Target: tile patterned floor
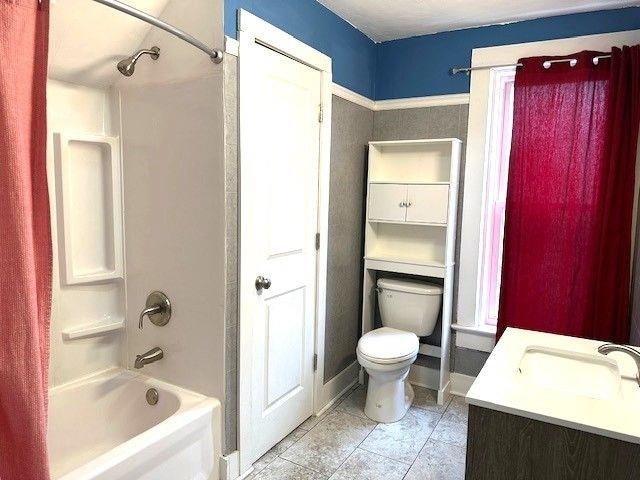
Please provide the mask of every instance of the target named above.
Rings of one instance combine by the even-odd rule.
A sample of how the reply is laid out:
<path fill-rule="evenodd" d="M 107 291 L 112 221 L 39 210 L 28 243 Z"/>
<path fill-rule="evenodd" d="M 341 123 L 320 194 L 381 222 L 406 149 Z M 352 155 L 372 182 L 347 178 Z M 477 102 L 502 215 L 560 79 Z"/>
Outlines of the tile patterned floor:
<path fill-rule="evenodd" d="M 437 405 L 435 391 L 414 387 L 415 397 L 413 405 L 401 421 L 391 424 L 378 424 L 365 416 L 363 411 L 366 391 L 364 387 L 358 386 L 347 394 L 328 411 L 319 417 L 311 417 L 257 461 L 254 465 L 254 471 L 247 479 L 260 480 L 463 480 L 464 476 L 468 409 L 462 397 L 455 397 L 446 405 Z"/>

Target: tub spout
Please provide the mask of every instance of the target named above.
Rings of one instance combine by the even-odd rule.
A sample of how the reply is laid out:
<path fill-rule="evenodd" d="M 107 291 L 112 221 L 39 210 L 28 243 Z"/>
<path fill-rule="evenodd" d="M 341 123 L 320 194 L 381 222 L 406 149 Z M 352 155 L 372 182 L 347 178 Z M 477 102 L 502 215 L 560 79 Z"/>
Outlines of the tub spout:
<path fill-rule="evenodd" d="M 136 359 L 134 365 L 135 369 L 140 369 L 144 367 L 144 366 L 148 364 L 153 363 L 163 358 L 163 350 L 158 347 L 154 347 L 154 348 L 142 354 L 136 356 Z"/>

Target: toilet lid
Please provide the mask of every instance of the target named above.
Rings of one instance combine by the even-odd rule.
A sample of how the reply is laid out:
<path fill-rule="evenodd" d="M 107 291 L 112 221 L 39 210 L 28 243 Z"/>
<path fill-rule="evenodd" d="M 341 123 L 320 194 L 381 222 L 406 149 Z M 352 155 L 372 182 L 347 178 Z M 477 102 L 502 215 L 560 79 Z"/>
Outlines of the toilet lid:
<path fill-rule="evenodd" d="M 395 329 L 388 327 L 383 327 L 367 333 L 361 337 L 358 343 L 358 351 L 363 355 L 375 363 L 387 364 L 402 361 L 417 354 L 419 349 L 419 344 L 418 337 L 413 333 Z"/>

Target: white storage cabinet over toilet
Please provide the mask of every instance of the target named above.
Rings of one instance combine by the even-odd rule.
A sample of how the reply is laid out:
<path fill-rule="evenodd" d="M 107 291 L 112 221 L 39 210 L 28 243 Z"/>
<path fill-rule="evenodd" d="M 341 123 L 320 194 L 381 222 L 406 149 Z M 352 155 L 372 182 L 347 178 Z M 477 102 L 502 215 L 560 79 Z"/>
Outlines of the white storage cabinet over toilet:
<path fill-rule="evenodd" d="M 404 384 L 397 381 L 395 386 L 387 385 L 391 372 L 400 378 L 410 365 L 409 381 L 438 391 L 438 403 L 444 403 L 450 394 L 450 343 L 458 182 L 461 141 L 455 138 L 369 142 L 369 152 L 362 329 L 363 335 L 357 351 L 360 363 L 370 374 L 367 408 L 369 416 L 380 421 L 396 421 L 413 397 L 411 388 L 407 386 L 403 406 L 401 400 L 388 402 L 370 399 L 372 393 L 386 398 L 394 391 L 397 398 L 403 398 Z M 431 318 L 429 328 L 420 329 L 418 317 L 407 314 L 407 333 L 399 327 L 401 318 L 392 318 L 392 328 L 384 326 L 364 337 L 375 328 L 376 308 L 376 295 L 384 293 L 385 289 L 394 289 L 408 308 L 414 304 L 424 306 L 426 318 Z M 432 310 L 441 308 L 441 329 L 429 338 L 440 338 L 439 345 L 417 344 L 416 334 L 430 334 L 435 322 Z M 439 359 L 439 369 L 413 365 L 417 352 Z M 388 320 L 390 315 L 388 311 L 379 313 Z M 392 304 L 380 298 L 387 307 Z"/>

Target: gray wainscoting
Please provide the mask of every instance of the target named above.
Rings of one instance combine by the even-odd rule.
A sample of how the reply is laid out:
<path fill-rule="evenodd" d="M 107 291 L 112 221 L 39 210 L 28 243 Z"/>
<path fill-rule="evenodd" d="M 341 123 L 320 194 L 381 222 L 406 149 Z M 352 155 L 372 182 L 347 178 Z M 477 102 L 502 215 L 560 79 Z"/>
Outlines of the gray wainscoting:
<path fill-rule="evenodd" d="M 225 396 L 223 404 L 224 426 L 224 453 L 227 454 L 237 449 L 237 437 L 238 345 L 238 204 L 238 86 L 237 78 L 238 70 L 237 58 L 231 55 L 224 55 L 224 75 L 225 145 L 225 222 L 226 242 L 225 247 L 226 253 L 225 332 Z"/>
<path fill-rule="evenodd" d="M 332 102 L 332 136 L 330 167 L 329 222 L 327 290 L 327 301 L 325 323 L 325 341 L 324 382 L 328 382 L 356 359 L 355 351 L 360 334 L 363 243 L 363 210 L 364 206 L 367 146 L 373 135 L 374 111 L 334 96 Z"/>

